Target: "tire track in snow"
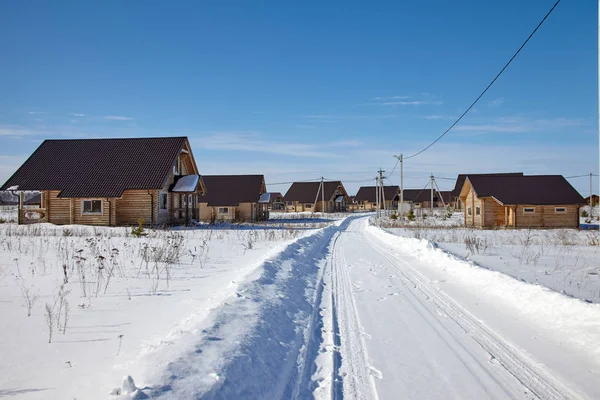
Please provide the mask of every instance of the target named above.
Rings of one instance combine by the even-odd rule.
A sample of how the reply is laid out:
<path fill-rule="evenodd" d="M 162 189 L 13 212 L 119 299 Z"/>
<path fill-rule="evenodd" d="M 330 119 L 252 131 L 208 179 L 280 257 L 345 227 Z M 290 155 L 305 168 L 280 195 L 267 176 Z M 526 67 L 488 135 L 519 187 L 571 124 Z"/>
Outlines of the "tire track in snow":
<path fill-rule="evenodd" d="M 512 346 L 485 326 L 444 293 L 438 290 L 424 275 L 408 264 L 397 260 L 394 254 L 383 245 L 378 238 L 367 233 L 363 233 L 365 243 L 387 260 L 396 270 L 428 299 L 434 302 L 440 311 L 458 325 L 482 347 L 491 357 L 499 362 L 506 370 L 540 399 L 581 399 L 578 395 L 574 393 L 553 377 L 535 365 L 533 361 Z"/>
<path fill-rule="evenodd" d="M 334 378 L 341 377 L 343 388 L 343 396 L 352 399 L 379 399 L 373 378 L 374 369 L 369 365 L 366 347 L 352 291 L 352 287 L 347 264 L 342 245 L 345 240 L 346 232 L 341 232 L 334 238 L 331 253 L 331 263 L 333 276 L 334 324 L 339 329 L 335 333 L 340 339 L 339 351 L 341 352 L 341 364 L 338 368 L 334 368 Z M 334 395 L 338 393 L 334 390 Z"/>

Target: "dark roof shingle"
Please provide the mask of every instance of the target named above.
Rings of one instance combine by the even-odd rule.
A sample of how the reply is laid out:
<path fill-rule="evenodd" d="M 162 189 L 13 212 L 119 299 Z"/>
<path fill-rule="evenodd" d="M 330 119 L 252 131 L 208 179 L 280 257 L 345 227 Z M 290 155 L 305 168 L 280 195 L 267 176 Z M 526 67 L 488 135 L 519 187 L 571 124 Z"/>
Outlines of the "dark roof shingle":
<path fill-rule="evenodd" d="M 523 176 L 523 172 L 517 172 L 515 173 L 497 173 L 475 174 L 459 174 L 456 181 L 454 189 L 450 192 L 453 197 L 457 197 L 459 196 L 467 176 L 480 176 L 484 177 L 495 176 Z"/>
<path fill-rule="evenodd" d="M 62 190 L 58 197 L 67 198 L 94 197 L 118 197 L 126 190 L 159 189 L 163 186 L 176 158 L 187 141 L 187 137 L 161 137 L 155 138 L 70 139 L 66 140 L 45 140 L 2 187 L 2 190 L 18 184 L 19 190 Z"/>
<path fill-rule="evenodd" d="M 376 186 L 362 186 L 357 193 L 354 200 L 357 201 L 361 201 L 376 202 Z M 385 200 L 393 200 L 398 197 L 399 186 L 384 186 L 384 196 Z"/>
<path fill-rule="evenodd" d="M 320 198 L 316 201 L 320 201 L 321 195 L 319 188 L 322 182 L 294 182 L 283 197 L 284 201 L 297 201 L 301 203 L 314 203 L 318 192 Z M 323 191 L 326 201 L 329 201 L 333 196 L 337 188 L 343 184 L 339 181 L 329 181 L 324 183 L 324 187 Z"/>
<path fill-rule="evenodd" d="M 494 197 L 503 204 L 508 205 L 554 205 L 585 204 L 583 197 L 570 184 L 562 175 L 500 176 L 476 176 L 470 175 L 468 179 L 476 193 L 478 197 Z"/>
<path fill-rule="evenodd" d="M 241 203 L 246 202 L 258 202 L 263 191 L 264 175 L 203 175 L 202 177 L 206 190 L 206 194 L 199 197 L 199 202 L 206 202 L 210 206 L 237 206 Z"/>

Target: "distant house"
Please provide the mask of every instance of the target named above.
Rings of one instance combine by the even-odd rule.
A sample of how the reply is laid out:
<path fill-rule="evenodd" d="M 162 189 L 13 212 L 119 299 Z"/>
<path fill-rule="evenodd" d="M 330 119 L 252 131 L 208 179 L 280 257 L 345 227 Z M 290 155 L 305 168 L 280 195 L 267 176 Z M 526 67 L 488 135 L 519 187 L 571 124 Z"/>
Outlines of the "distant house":
<path fill-rule="evenodd" d="M 424 189 L 404 189 L 403 194 L 403 198 L 404 202 L 410 204 L 411 208 L 431 208 L 431 190 L 429 187 Z M 451 191 L 433 191 L 433 207 L 436 208 L 443 207 L 449 205 L 451 200 Z"/>
<path fill-rule="evenodd" d="M 268 210 L 273 211 L 285 211 L 285 204 L 283 200 L 283 195 L 279 192 L 267 192 L 262 194 L 259 200 L 259 203 L 267 205 Z"/>
<path fill-rule="evenodd" d="M 187 137 L 160 137 L 156 138 L 91 139 L 45 140 L 25 162 L 0 189 L 18 191 L 32 191 L 41 191 L 40 207 L 36 209 L 25 208 L 22 200 L 20 204 L 19 223 L 48 222 L 56 224 L 117 225 L 134 225 L 142 218 L 146 224 L 186 224 L 197 218 L 197 196 L 205 191 Z"/>
<path fill-rule="evenodd" d="M 355 200 L 356 196 L 348 196 L 347 210 L 352 211 L 356 211 L 360 210 L 360 206 L 358 202 L 358 201 Z"/>
<path fill-rule="evenodd" d="M 475 174 L 459 174 L 456 181 L 454 189 L 451 191 L 449 205 L 453 207 L 458 210 L 464 209 L 464 204 L 461 203 L 460 198 L 460 193 L 465 182 L 467 176 L 519 176 L 523 176 L 523 172 L 519 172 L 515 173 L 497 173 Z"/>
<path fill-rule="evenodd" d="M 342 212 L 347 210 L 348 195 L 343 185 L 340 181 L 331 181 L 327 182 L 323 182 L 323 191 L 321 191 L 321 182 L 294 182 L 289 189 L 283 198 L 288 212 L 303 212 L 307 211 L 314 212 L 322 212 L 323 209 L 326 212 Z M 324 205 L 322 199 L 324 195 L 325 203 Z"/>
<path fill-rule="evenodd" d="M 359 188 L 354 200 L 357 202 L 358 208 L 360 210 L 377 210 L 377 191 L 375 186 L 364 186 Z M 399 186 L 383 186 L 383 199 L 380 200 L 380 209 L 385 209 L 389 210 L 398 208 L 399 194 Z"/>
<path fill-rule="evenodd" d="M 482 227 L 505 227 L 528 228 L 549 227 L 574 228 L 579 226 L 579 208 L 585 204 L 583 198 L 569 183 L 562 175 L 547 175 L 527 176 L 523 175 L 509 176 L 484 176 L 468 175 L 460 193 L 460 199 L 465 206 L 464 213 L 465 226 Z"/>
<path fill-rule="evenodd" d="M 206 189 L 206 194 L 199 197 L 200 220 L 205 222 L 226 221 L 256 221 L 268 219 L 268 204 L 260 201 L 261 197 L 266 191 L 265 179 L 263 175 L 204 175 L 203 179 Z"/>
<path fill-rule="evenodd" d="M 590 204 L 590 198 L 591 196 L 592 201 L 592 205 L 598 205 L 599 203 L 599 196 L 594 194 L 590 196 L 588 196 L 584 199 L 584 200 L 587 206 L 588 205 Z"/>

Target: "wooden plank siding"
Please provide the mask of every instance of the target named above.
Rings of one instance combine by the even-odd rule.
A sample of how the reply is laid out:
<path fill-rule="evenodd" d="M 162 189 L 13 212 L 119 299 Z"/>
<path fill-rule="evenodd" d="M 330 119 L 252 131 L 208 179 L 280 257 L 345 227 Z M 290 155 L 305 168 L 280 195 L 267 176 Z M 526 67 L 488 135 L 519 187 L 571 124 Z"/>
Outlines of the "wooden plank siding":
<path fill-rule="evenodd" d="M 116 225 L 137 225 L 140 218 L 144 219 L 146 224 L 152 224 L 156 223 L 158 210 L 158 190 L 126 190 L 121 197 L 116 202 Z M 154 204 L 154 211 L 151 205 Z"/>
<path fill-rule="evenodd" d="M 108 226 L 113 221 L 110 221 L 110 213 L 115 204 L 115 200 L 109 201 L 106 199 L 70 199 L 73 206 L 73 223 L 76 224 L 95 225 Z M 91 214 L 83 213 L 83 200 L 102 200 L 102 213 L 96 214 Z"/>
<path fill-rule="evenodd" d="M 70 224 L 71 208 L 71 203 L 70 199 L 61 199 L 57 197 L 60 191 L 48 191 L 48 222 L 59 225 L 63 225 Z"/>
<path fill-rule="evenodd" d="M 575 205 L 553 205 L 545 206 L 523 205 L 519 205 L 516 210 L 516 227 L 541 227 L 539 228 L 568 227 L 577 228 L 579 225 L 579 206 Z M 524 213 L 523 208 L 534 208 L 535 210 L 533 214 Z M 556 213 L 555 208 L 565 208 L 567 213 Z"/>

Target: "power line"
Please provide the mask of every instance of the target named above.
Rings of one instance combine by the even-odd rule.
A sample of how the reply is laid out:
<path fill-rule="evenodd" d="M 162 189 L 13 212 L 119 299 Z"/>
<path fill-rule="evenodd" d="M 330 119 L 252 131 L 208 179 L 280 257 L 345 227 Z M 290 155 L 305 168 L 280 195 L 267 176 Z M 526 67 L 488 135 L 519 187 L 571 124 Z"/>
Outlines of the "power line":
<path fill-rule="evenodd" d="M 434 145 L 456 126 L 463 118 L 478 102 L 496 81 L 503 73 L 525 46 L 541 26 L 554 10 L 560 2 L 562 0 L 557 0 L 541 21 L 524 42 L 500 71 L 481 93 L 451 126 L 429 145 L 420 151 L 410 156 L 403 158 L 405 159 L 409 159 L 417 156 L 424 152 Z"/>
<path fill-rule="evenodd" d="M 564 177 L 567 179 L 577 178 L 584 177 L 588 177 L 590 176 L 589 172 L 588 174 L 574 176 Z M 600 176 L 600 175 L 596 174 L 591 174 L 591 175 L 596 177 Z"/>

